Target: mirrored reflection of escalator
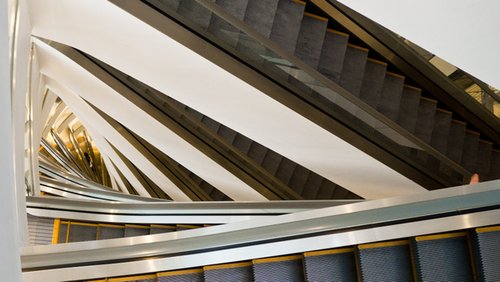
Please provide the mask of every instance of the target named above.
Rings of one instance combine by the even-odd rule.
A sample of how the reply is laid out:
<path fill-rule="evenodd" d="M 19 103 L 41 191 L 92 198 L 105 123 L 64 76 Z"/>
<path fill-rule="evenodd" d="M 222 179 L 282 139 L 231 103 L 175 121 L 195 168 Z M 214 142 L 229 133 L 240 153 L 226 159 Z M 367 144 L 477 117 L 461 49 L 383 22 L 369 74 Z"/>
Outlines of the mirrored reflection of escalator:
<path fill-rule="evenodd" d="M 379 146 L 420 174 L 412 179 L 429 188 L 434 188 L 461 184 L 473 172 L 479 172 L 484 179 L 496 179 L 499 175 L 497 163 L 500 157 L 497 144 L 468 124 L 460 115 L 450 110 L 448 106 L 437 100 L 410 77 L 406 77 L 395 65 L 384 61 L 378 53 L 367 48 L 361 39 L 350 33 L 335 19 L 331 18 L 309 2 L 283 0 L 279 1 L 153 1 L 143 1 L 153 8 L 183 25 L 275 81 L 305 101 Z M 407 166 L 403 169 L 390 160 L 385 160 L 387 164 L 407 174 Z M 135 15 L 145 20 L 144 15 Z M 426 182 L 425 177 L 432 179 Z"/>

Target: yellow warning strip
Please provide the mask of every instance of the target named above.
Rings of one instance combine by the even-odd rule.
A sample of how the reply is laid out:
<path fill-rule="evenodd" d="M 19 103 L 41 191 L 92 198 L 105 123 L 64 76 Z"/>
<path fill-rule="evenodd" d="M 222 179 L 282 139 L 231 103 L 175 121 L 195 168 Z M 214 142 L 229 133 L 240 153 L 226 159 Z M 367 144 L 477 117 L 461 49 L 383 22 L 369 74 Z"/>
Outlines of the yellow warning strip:
<path fill-rule="evenodd" d="M 71 225 L 85 226 L 94 227 L 98 227 L 98 224 L 93 223 L 79 222 L 73 222 L 72 220 Z"/>
<path fill-rule="evenodd" d="M 366 52 L 370 51 L 369 50 L 369 49 L 356 45 L 352 44 L 348 43 L 350 44 L 347 44 L 347 46 L 352 48 L 356 49 Z"/>
<path fill-rule="evenodd" d="M 429 98 L 425 97 L 421 97 L 422 101 L 423 100 L 437 104 L 437 100 L 436 100 Z"/>
<path fill-rule="evenodd" d="M 257 259 L 253 260 L 253 263 L 256 264 L 269 263 L 276 262 L 293 260 L 297 260 L 302 259 L 302 255 L 292 255 L 290 256 L 273 257 L 269 258 Z"/>
<path fill-rule="evenodd" d="M 408 240 L 400 240 L 396 241 L 392 241 L 375 243 L 365 244 L 359 245 L 358 247 L 360 250 L 377 248 L 388 247 L 398 246 L 403 245 L 407 245 L 409 244 Z"/>
<path fill-rule="evenodd" d="M 187 228 L 189 229 L 200 228 L 200 226 L 196 225 L 192 225 L 178 224 L 177 227 Z"/>
<path fill-rule="evenodd" d="M 252 266 L 252 262 L 238 262 L 240 263 L 235 263 L 225 264 L 213 265 L 205 266 L 202 268 L 206 271 L 211 270 L 225 269 L 234 268 L 247 267 Z"/>
<path fill-rule="evenodd" d="M 306 2 L 299 0 L 291 0 L 292 2 L 303 5 L 306 5 Z"/>
<path fill-rule="evenodd" d="M 496 232 L 500 231 L 500 226 L 489 226 L 491 227 L 486 227 L 476 228 L 476 232 L 479 233 Z"/>
<path fill-rule="evenodd" d="M 371 58 L 368 58 L 367 60 L 374 63 L 386 66 L 388 65 L 387 63 L 382 61 Z"/>
<path fill-rule="evenodd" d="M 121 282 L 132 281 L 150 279 L 154 279 L 158 276 L 155 274 L 148 274 L 146 275 L 142 275 L 125 277 L 111 278 L 108 279 L 108 281 L 117 282 Z"/>
<path fill-rule="evenodd" d="M 306 252 L 304 253 L 304 257 L 308 257 L 319 256 L 336 254 L 352 252 L 356 251 L 355 250 L 354 248 L 338 248 L 340 249 L 335 249 L 316 251 Z"/>
<path fill-rule="evenodd" d="M 125 224 L 125 227 L 135 228 L 148 229 L 149 229 L 149 226 L 140 225 L 130 224 Z"/>
<path fill-rule="evenodd" d="M 150 225 L 152 229 L 153 227 L 156 228 L 171 229 L 175 229 L 176 227 L 177 226 L 169 225 L 164 225 L 152 224 Z"/>
<path fill-rule="evenodd" d="M 327 31 L 333 33 L 343 36 L 347 37 L 350 35 L 347 33 L 342 32 L 332 29 L 327 29 Z"/>
<path fill-rule="evenodd" d="M 466 125 L 466 122 L 461 121 L 454 119 L 452 119 L 451 122 L 461 124 Z"/>
<path fill-rule="evenodd" d="M 190 270 L 185 270 L 173 271 L 157 273 L 158 278 L 159 277 L 162 277 L 173 276 L 190 274 L 201 273 L 203 272 L 203 269 L 188 269 Z"/>
<path fill-rule="evenodd" d="M 53 229 L 52 240 L 52 244 L 58 244 L 59 235 L 61 220 L 59 219 L 55 219 L 54 222 Z"/>
<path fill-rule="evenodd" d="M 448 114 L 452 114 L 452 112 L 441 108 L 437 108 L 436 111 L 437 111 Z"/>
<path fill-rule="evenodd" d="M 122 229 L 126 227 L 123 225 L 112 224 L 102 223 L 97 224 L 99 225 L 99 227 L 117 228 L 122 228 Z"/>
<path fill-rule="evenodd" d="M 479 142 L 489 144 L 493 144 L 493 142 L 486 140 L 480 139 Z"/>
<path fill-rule="evenodd" d="M 305 12 L 304 15 L 321 21 L 327 22 L 328 20 L 327 18 L 316 15 L 311 13 Z"/>
<path fill-rule="evenodd" d="M 405 75 L 404 77 L 403 75 L 391 72 L 386 72 L 386 75 L 392 76 L 397 78 L 404 79 L 405 79 Z"/>
<path fill-rule="evenodd" d="M 404 84 L 404 87 L 410 89 L 415 90 L 421 92 L 422 90 L 422 89 L 417 87 L 406 84 Z"/>
<path fill-rule="evenodd" d="M 480 135 L 480 133 L 475 131 L 470 130 L 466 130 L 466 132 L 472 134 L 476 135 Z"/>
<path fill-rule="evenodd" d="M 417 241 L 426 241 L 435 240 L 446 239 L 450 238 L 463 237 L 467 235 L 467 233 L 465 232 L 457 232 L 453 233 L 438 234 L 432 235 L 418 236 L 414 239 Z"/>

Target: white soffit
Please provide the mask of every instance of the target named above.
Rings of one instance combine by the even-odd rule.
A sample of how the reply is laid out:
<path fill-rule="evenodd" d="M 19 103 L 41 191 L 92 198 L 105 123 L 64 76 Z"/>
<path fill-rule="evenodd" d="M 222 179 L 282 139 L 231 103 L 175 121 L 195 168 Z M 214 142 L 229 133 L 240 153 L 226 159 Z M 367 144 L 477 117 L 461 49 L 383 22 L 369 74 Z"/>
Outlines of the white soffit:
<path fill-rule="evenodd" d="M 338 0 L 344 4 L 376 22 L 411 41 L 491 85 L 500 89 L 500 76 L 498 72 L 500 64 L 500 34 L 497 29 L 500 25 L 500 0 L 451 0 L 443 1 L 423 0 L 419 1 L 401 0 Z"/>
<path fill-rule="evenodd" d="M 144 23 L 106 1 L 29 0 L 34 35 L 56 41 L 80 49 L 193 108 L 287 157 L 338 184 L 367 199 L 378 198 L 425 191 L 422 187 L 390 168 L 272 99 L 263 93 Z M 144 124 L 145 120 L 135 121 Z"/>

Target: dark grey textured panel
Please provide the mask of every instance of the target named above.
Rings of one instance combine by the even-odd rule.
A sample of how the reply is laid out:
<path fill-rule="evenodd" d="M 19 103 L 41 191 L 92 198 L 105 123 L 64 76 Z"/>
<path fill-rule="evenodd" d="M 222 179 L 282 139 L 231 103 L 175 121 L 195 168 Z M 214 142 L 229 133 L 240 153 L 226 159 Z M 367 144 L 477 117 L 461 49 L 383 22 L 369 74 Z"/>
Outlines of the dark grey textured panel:
<path fill-rule="evenodd" d="M 248 3 L 244 19 L 245 23 L 252 27 L 261 34 L 269 39 L 271 32 L 274 21 L 274 18 L 278 5 L 279 0 L 249 0 Z"/>
<path fill-rule="evenodd" d="M 478 256 L 477 259 L 478 263 L 477 265 L 480 281 L 500 281 L 500 238 L 500 231 L 494 231 L 490 232 L 478 233 L 476 237 L 476 244 L 478 248 L 477 252 Z"/>
<path fill-rule="evenodd" d="M 238 133 L 235 138 L 233 142 L 233 145 L 239 150 L 245 154 L 248 154 L 250 148 L 253 142 L 252 140 L 243 135 Z"/>
<path fill-rule="evenodd" d="M 215 132 L 216 132 L 220 129 L 218 128 L 222 125 L 220 123 L 212 119 L 207 116 L 204 116 L 202 120 L 203 125 L 204 124 L 210 129 Z"/>
<path fill-rule="evenodd" d="M 184 16 L 202 28 L 207 28 L 209 25 L 212 16 L 211 12 L 201 5 L 196 2 L 198 1 L 192 0 L 184 0 L 180 2 L 178 9 L 178 13 Z"/>
<path fill-rule="evenodd" d="M 70 228 L 69 236 L 68 238 L 68 242 L 74 242 L 89 241 L 96 240 L 97 232 L 97 227 L 95 226 L 88 226 L 71 223 Z"/>
<path fill-rule="evenodd" d="M 259 164 L 261 164 L 268 150 L 267 148 L 255 142 L 250 146 L 250 148 L 247 155 Z"/>
<path fill-rule="evenodd" d="M 358 96 L 360 92 L 364 73 L 368 55 L 368 51 L 358 49 L 358 48 L 348 45 L 346 51 L 341 75 L 339 84 L 353 95 Z"/>
<path fill-rule="evenodd" d="M 473 281 L 471 267 L 471 263 L 468 251 L 468 245 L 466 237 L 454 237 L 456 238 L 451 238 L 423 241 L 416 242 L 417 266 L 419 278 L 423 281 Z"/>
<path fill-rule="evenodd" d="M 362 100 L 376 109 L 380 102 L 382 88 L 384 84 L 386 69 L 386 65 L 382 64 L 369 60 L 368 60 L 365 68 L 365 72 L 363 78 L 362 86 L 360 92 L 360 97 Z"/>
<path fill-rule="evenodd" d="M 174 226 L 162 226 L 164 227 L 151 226 L 150 230 L 150 234 L 154 234 L 165 233 L 172 232 L 176 231 L 176 227 Z"/>
<path fill-rule="evenodd" d="M 267 152 L 262 162 L 262 167 L 267 170 L 270 174 L 275 175 L 277 171 L 283 157 L 273 151 L 269 150 L 267 150 Z"/>
<path fill-rule="evenodd" d="M 301 195 L 302 195 L 304 190 L 305 190 L 306 185 L 309 175 L 313 173 L 307 169 L 302 166 L 298 165 L 295 169 L 291 179 L 289 183 L 289 187 L 290 187 L 296 192 Z"/>
<path fill-rule="evenodd" d="M 398 117 L 398 124 L 412 133 L 415 132 L 415 127 L 417 122 L 418 112 L 420 100 L 421 91 L 411 87 L 404 87 L 403 89 L 400 106 L 400 109 Z"/>
<path fill-rule="evenodd" d="M 221 282 L 228 281 L 249 282 L 253 281 L 253 273 L 252 266 L 250 265 L 246 267 L 224 268 L 225 269 L 208 270 L 204 270 L 204 282 Z"/>
<path fill-rule="evenodd" d="M 162 282 L 202 282 L 204 281 L 202 272 L 198 272 L 200 273 L 194 273 L 179 275 L 166 276 L 162 277 L 158 277 L 157 281 Z"/>
<path fill-rule="evenodd" d="M 98 229 L 98 238 L 101 239 L 99 240 L 104 239 L 120 238 L 124 237 L 125 228 L 113 227 L 103 226 L 99 226 Z"/>
<path fill-rule="evenodd" d="M 461 163 L 463 167 L 472 172 L 475 170 L 476 166 L 477 157 L 479 144 L 479 134 L 475 132 L 470 131 L 466 131 L 464 141 L 462 155 Z"/>
<path fill-rule="evenodd" d="M 166 8 L 176 11 L 178 8 L 181 1 L 182 0 L 148 0 L 148 2 L 150 2 L 154 4 L 156 6 L 162 9 L 162 10 Z"/>
<path fill-rule="evenodd" d="M 434 124 L 434 117 L 436 110 L 436 102 L 431 100 L 425 99 L 421 99 L 420 104 L 418 110 L 418 116 L 415 129 L 415 135 L 421 139 L 425 142 L 430 143 L 432 136 L 432 132 Z"/>
<path fill-rule="evenodd" d="M 311 173 L 306 181 L 302 195 L 304 199 L 311 200 L 312 200 L 316 199 L 317 193 L 321 184 L 323 180 L 323 178 L 316 174 L 315 173 Z"/>
<path fill-rule="evenodd" d="M 277 8 L 270 36 L 270 39 L 275 42 L 287 51 L 292 54 L 294 54 L 301 23 L 305 6 L 301 3 L 293 2 L 289 0 L 280 0 Z"/>
<path fill-rule="evenodd" d="M 290 181 L 293 175 L 294 171 L 297 166 L 297 164 L 283 157 L 281 161 L 275 176 L 287 185 Z"/>
<path fill-rule="evenodd" d="M 66 224 L 61 223 L 60 225 L 58 237 L 58 243 L 66 243 L 66 238 L 68 225 Z"/>
<path fill-rule="evenodd" d="M 461 122 L 454 121 L 452 120 L 450 127 L 447 149 L 447 155 L 449 158 L 457 163 L 461 162 L 462 155 L 462 151 L 464 143 L 466 128 L 466 124 Z"/>
<path fill-rule="evenodd" d="M 492 158 L 492 154 L 493 144 L 489 142 L 487 142 L 483 140 L 479 140 L 478 147 L 478 155 L 476 163 L 476 167 L 475 171 L 481 175 L 488 175 L 490 171 L 490 167 Z"/>
<path fill-rule="evenodd" d="M 434 148 L 443 153 L 447 152 L 447 146 L 450 129 L 452 116 L 452 112 L 446 112 L 441 110 L 437 110 L 435 116 L 434 126 L 431 139 L 431 144 Z"/>
<path fill-rule="evenodd" d="M 150 232 L 149 228 L 145 228 L 137 227 L 126 225 L 125 228 L 124 237 L 128 237 L 145 235 L 149 235 Z"/>
<path fill-rule="evenodd" d="M 340 78 L 343 66 L 348 40 L 348 36 L 346 35 L 330 31 L 327 32 L 324 39 L 322 50 L 318 67 L 318 71 L 320 72 L 332 80 L 338 82 Z"/>
<path fill-rule="evenodd" d="M 294 282 L 299 282 L 304 281 L 304 275 L 303 271 L 302 260 L 290 260 L 274 262 L 264 263 L 260 263 L 254 264 L 253 268 L 254 272 L 254 277 L 255 281 L 264 282 L 277 282 L 281 281 Z"/>
<path fill-rule="evenodd" d="M 47 218 L 34 216 L 27 214 L 28 225 L 29 241 L 30 245 L 47 245 L 52 243 L 53 232 L 54 226 L 54 218 Z"/>
<path fill-rule="evenodd" d="M 295 51 L 295 55 L 302 60 L 312 67 L 317 68 L 318 66 L 324 39 L 327 27 L 327 22 L 325 18 L 325 20 L 317 19 L 307 14 L 306 13 L 302 19 L 301 26 Z"/>
<path fill-rule="evenodd" d="M 220 136 L 227 142 L 230 144 L 232 144 L 237 134 L 237 132 L 221 124 L 217 133 Z"/>
<path fill-rule="evenodd" d="M 343 281 L 344 282 L 357 281 L 357 277 L 354 253 L 350 252 L 345 253 L 325 255 L 305 257 L 304 262 L 305 267 L 306 281 L 311 282 Z"/>
<path fill-rule="evenodd" d="M 378 110 L 386 116 L 395 121 L 398 119 L 400 107 L 403 88 L 404 82 L 404 78 L 398 76 L 390 75 L 386 75 L 383 86 L 381 94 L 381 98 L 378 106 Z"/>
<path fill-rule="evenodd" d="M 399 245 L 397 246 L 393 246 L 365 249 L 361 249 L 359 252 L 360 266 L 362 281 L 412 281 L 413 277 L 410 254 L 408 245 Z"/>
<path fill-rule="evenodd" d="M 210 24 L 208 30 L 226 43 L 231 46 L 236 46 L 240 34 L 239 30 L 216 15 L 213 15 L 211 19 Z M 220 6 L 230 14 L 240 20 L 243 20 L 247 4 L 247 0 L 216 0 L 216 4 Z"/>

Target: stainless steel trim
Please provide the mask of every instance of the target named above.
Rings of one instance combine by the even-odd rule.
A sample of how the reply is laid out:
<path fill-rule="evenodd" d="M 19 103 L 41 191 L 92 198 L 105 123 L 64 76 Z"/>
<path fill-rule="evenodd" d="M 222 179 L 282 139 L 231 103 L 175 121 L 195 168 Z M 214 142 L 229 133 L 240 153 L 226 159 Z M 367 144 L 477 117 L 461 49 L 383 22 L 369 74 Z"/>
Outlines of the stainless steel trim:
<path fill-rule="evenodd" d="M 86 264 L 91 262 L 98 265 L 100 260 L 103 264 L 111 265 L 109 261 L 120 259 L 127 260 L 141 259 L 149 257 L 171 256 L 177 254 L 187 254 L 183 257 L 208 255 L 218 249 L 240 256 L 249 254 L 238 254 L 242 250 L 248 250 L 253 256 L 263 257 L 275 255 L 275 251 L 268 246 L 273 245 L 284 253 L 291 253 L 300 246 L 290 243 L 306 241 L 311 242 L 307 247 L 301 246 L 301 251 L 335 247 L 404 237 L 500 223 L 499 210 L 500 180 L 477 184 L 473 186 L 463 186 L 412 195 L 345 205 L 255 220 L 251 220 L 186 231 L 108 240 L 85 242 L 51 246 L 37 246 L 24 249 L 22 259 L 23 268 L 54 267 L 70 264 Z M 154 265 L 154 269 L 162 270 L 169 267 L 156 263 L 168 260 L 167 258 L 147 260 L 149 266 Z M 425 222 L 439 222 L 445 225 L 430 225 Z M 156 271 L 148 268 L 133 273 Z M 494 210 L 482 212 L 476 210 L 490 208 Z M 137 262 L 128 262 L 124 264 L 137 265 Z M 496 215 L 485 218 L 480 215 Z M 379 230 L 391 230 L 383 234 Z M 447 224 L 448 220 L 452 220 L 454 224 Z M 429 219 L 438 215 L 442 218 Z M 216 258 L 222 261 L 227 258 Z M 411 225 L 414 229 L 406 229 Z M 380 225 L 373 229 L 374 224 Z"/>

